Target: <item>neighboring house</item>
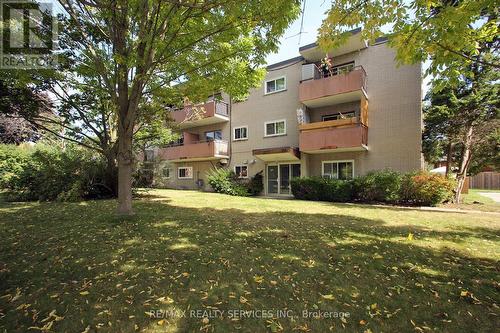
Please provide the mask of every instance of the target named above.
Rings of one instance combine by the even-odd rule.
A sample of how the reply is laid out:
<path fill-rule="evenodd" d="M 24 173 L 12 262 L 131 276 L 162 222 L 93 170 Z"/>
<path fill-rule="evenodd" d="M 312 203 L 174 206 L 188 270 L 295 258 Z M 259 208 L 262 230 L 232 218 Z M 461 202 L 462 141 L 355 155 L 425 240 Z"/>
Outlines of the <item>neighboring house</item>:
<path fill-rule="evenodd" d="M 326 71 L 321 70 L 321 60 L 325 55 L 316 44 L 306 45 L 299 49 L 301 56 L 268 66 L 267 74 L 262 86 L 252 90 L 245 101 L 229 103 L 228 95 L 220 101 L 207 101 L 203 117 L 192 121 L 186 120 L 186 114 L 190 113 L 191 106 L 173 113 L 184 132 L 184 141 L 182 145 L 160 149 L 159 157 L 169 163 L 161 174 L 170 178 L 163 185 L 176 188 L 201 188 L 209 191 L 206 173 L 214 166 L 228 166 L 242 177 L 250 177 L 263 170 L 265 195 L 290 195 L 290 178 L 301 176 L 325 176 L 343 179 L 352 178 L 370 171 L 390 168 L 401 172 L 422 169 L 421 138 L 422 121 L 421 104 L 421 65 L 397 66 L 394 59 L 395 52 L 388 47 L 385 38 L 370 45 L 360 38 L 359 30 L 355 30 L 345 45 L 328 52 L 333 67 Z"/>

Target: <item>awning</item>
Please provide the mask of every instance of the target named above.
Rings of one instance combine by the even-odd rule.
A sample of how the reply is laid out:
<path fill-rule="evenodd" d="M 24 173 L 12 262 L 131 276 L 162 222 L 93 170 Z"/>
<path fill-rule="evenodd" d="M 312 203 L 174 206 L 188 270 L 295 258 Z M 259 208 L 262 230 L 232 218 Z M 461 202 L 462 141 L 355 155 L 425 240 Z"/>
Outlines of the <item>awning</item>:
<path fill-rule="evenodd" d="M 253 155 L 261 160 L 268 162 L 283 161 L 300 160 L 300 153 L 298 148 L 294 147 L 280 147 L 276 148 L 255 149 L 252 151 Z"/>

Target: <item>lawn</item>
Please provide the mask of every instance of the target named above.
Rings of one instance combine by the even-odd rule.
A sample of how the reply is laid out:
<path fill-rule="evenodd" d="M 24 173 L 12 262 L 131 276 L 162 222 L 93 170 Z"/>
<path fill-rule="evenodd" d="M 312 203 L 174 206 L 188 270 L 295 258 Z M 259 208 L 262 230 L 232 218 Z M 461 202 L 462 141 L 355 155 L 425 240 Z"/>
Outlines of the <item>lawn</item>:
<path fill-rule="evenodd" d="M 492 199 L 478 193 L 483 192 L 500 192 L 500 190 L 489 190 L 469 189 L 469 193 L 463 195 L 463 201 L 460 205 L 448 204 L 442 206 L 449 208 L 456 208 L 470 210 L 476 210 L 485 211 L 496 212 L 500 213 L 500 203 L 496 202 Z"/>
<path fill-rule="evenodd" d="M 415 211 L 403 209 L 299 201 L 233 197 L 188 191 L 155 190 L 135 201 L 136 216 L 129 218 L 118 218 L 113 215 L 115 201 L 101 201 L 77 203 L 0 203 L 0 332 L 24 332 L 41 330 L 57 332 L 335 332 L 492 332 L 499 327 L 499 297 L 500 216 Z"/>

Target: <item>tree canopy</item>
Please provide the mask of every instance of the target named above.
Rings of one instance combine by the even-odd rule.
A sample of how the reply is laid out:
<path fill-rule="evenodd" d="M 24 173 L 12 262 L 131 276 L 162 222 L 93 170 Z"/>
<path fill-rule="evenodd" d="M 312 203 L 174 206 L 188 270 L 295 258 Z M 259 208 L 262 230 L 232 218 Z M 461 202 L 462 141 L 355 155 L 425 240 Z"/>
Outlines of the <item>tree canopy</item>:
<path fill-rule="evenodd" d="M 430 1 L 414 0 L 410 1 L 398 0 L 383 1 L 361 0 L 334 0 L 319 31 L 319 43 L 325 50 L 343 43 L 348 36 L 347 31 L 354 27 L 362 27 L 361 36 L 366 39 L 372 40 L 385 34 L 384 30 L 391 29 L 388 34 L 389 44 L 396 49 L 396 59 L 401 63 L 414 63 L 432 60 L 427 73 L 436 74 L 442 74 L 454 80 L 461 74 L 471 74 L 470 66 L 473 62 L 499 69 L 500 63 L 491 55 L 485 56 L 483 50 L 488 44 L 498 51 L 499 42 L 498 1 L 492 0 L 444 0 Z"/>
<path fill-rule="evenodd" d="M 60 0 L 69 29 L 61 32 L 71 52 L 64 78 L 74 80 L 70 86 L 86 85 L 102 92 L 116 120 L 118 172 L 119 186 L 118 193 L 119 213 L 131 214 L 131 181 L 133 158 L 132 141 L 140 115 L 140 110 L 153 111 L 145 107 L 153 102 L 162 105 L 179 104 L 186 95 L 191 100 L 202 100 L 211 94 L 222 90 L 236 97 L 247 94 L 249 89 L 259 84 L 264 72 L 261 68 L 268 53 L 276 50 L 279 38 L 288 26 L 299 14 L 300 0 L 283 0 L 270 2 L 221 0 L 217 1 L 165 1 L 131 0 L 104 1 Z"/>

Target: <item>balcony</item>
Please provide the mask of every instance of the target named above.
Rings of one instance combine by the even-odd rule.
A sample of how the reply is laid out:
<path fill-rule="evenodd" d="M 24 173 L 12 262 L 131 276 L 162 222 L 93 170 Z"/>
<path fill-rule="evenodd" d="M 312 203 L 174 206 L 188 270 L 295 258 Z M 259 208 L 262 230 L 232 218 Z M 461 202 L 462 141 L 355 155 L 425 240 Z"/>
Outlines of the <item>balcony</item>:
<path fill-rule="evenodd" d="M 356 101 L 366 97 L 366 73 L 360 65 L 347 72 L 335 75 L 325 77 L 316 73 L 310 79 L 302 81 L 299 86 L 299 100 L 308 107 L 313 108 Z M 303 68 L 303 73 L 310 71 L 314 71 L 314 67 L 309 68 Z M 314 64 L 307 64 L 303 66 L 314 66 Z"/>
<path fill-rule="evenodd" d="M 362 151 L 367 150 L 368 128 L 357 118 L 349 118 L 343 119 L 310 123 L 299 125 L 300 134 L 299 135 L 299 148 L 301 152 L 314 154 L 334 152 L 355 151 Z"/>
<path fill-rule="evenodd" d="M 193 142 L 193 143 L 173 145 L 160 149 L 159 153 L 159 157 L 164 160 L 168 160 L 172 162 L 204 161 L 216 160 L 229 157 L 228 146 L 228 142 L 224 140 L 212 140 L 214 141 Z"/>
<path fill-rule="evenodd" d="M 185 105 L 184 108 L 177 110 L 172 113 L 173 118 L 178 125 L 180 129 L 221 123 L 229 121 L 229 105 L 225 102 L 212 100 L 204 103 L 193 105 Z"/>

